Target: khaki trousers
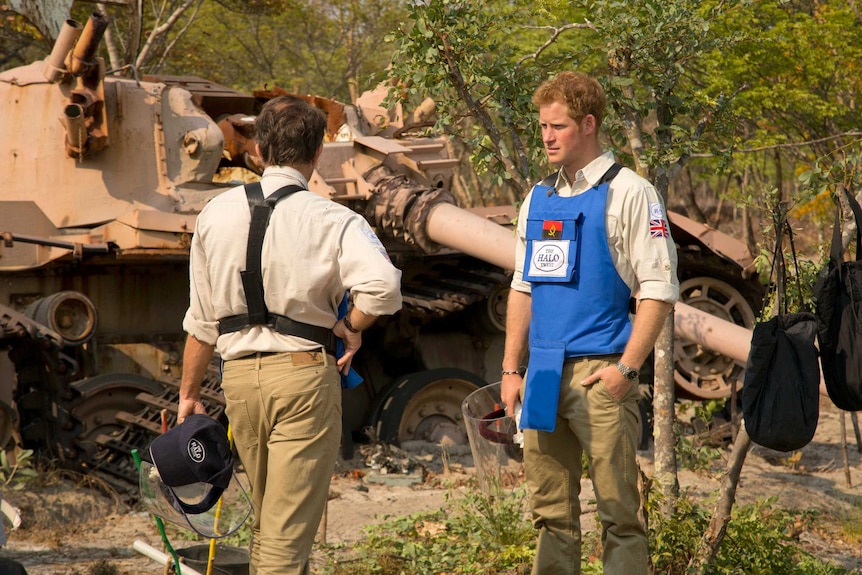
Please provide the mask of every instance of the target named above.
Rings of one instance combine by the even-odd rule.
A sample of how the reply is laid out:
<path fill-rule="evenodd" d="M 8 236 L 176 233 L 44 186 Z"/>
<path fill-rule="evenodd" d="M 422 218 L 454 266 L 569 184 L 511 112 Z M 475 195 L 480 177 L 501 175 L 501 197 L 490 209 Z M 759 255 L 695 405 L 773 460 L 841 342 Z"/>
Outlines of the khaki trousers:
<path fill-rule="evenodd" d="M 224 362 L 222 386 L 226 402 L 226 410 L 239 456 L 251 481 L 253 520 L 253 539 L 250 550 L 252 575 L 304 575 L 308 573 L 308 560 L 327 499 L 341 438 L 342 418 L 340 378 L 335 365 L 335 357 L 319 352 L 300 352 L 250 357 Z"/>
<path fill-rule="evenodd" d="M 580 383 L 586 376 L 617 362 L 619 355 L 568 360 L 564 365 L 555 432 L 525 431 L 524 459 L 527 485 L 530 491 L 534 526 L 539 530 L 537 552 L 532 571 L 532 575 L 577 575 L 581 573 L 580 486 L 582 466 L 582 453 L 586 453 L 595 492 L 600 523 L 605 575 L 647 575 L 648 539 L 638 518 L 640 502 L 636 448 L 640 416 L 638 408 L 639 392 L 634 384 L 622 401 L 614 399 L 601 382 L 585 388 Z"/>

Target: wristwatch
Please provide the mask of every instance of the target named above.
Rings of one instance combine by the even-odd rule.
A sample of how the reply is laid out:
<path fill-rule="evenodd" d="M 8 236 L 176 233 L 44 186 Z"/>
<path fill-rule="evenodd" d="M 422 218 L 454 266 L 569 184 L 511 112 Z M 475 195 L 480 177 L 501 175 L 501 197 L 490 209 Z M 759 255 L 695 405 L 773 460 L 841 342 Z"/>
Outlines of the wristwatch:
<path fill-rule="evenodd" d="M 616 364 L 617 368 L 622 374 L 627 381 L 633 382 L 638 380 L 639 375 L 638 371 L 624 364 L 621 361 Z"/>

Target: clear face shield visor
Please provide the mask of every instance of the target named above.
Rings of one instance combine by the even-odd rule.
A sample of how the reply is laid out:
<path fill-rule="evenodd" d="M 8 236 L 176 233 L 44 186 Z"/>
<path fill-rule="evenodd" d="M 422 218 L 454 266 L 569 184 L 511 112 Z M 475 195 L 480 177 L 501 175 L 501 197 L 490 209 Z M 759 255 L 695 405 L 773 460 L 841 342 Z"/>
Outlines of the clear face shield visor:
<path fill-rule="evenodd" d="M 207 538 L 222 538 L 237 531 L 250 515 L 252 508 L 248 492 L 234 472 L 229 485 L 212 505 L 203 502 L 213 499 L 213 486 L 207 483 L 199 482 L 177 487 L 170 487 L 163 482 L 155 465 L 143 460 L 140 465 L 139 478 L 141 501 L 146 510 L 156 516 L 181 528 L 190 529 Z M 202 505 L 209 508 L 191 513 L 188 508 Z"/>

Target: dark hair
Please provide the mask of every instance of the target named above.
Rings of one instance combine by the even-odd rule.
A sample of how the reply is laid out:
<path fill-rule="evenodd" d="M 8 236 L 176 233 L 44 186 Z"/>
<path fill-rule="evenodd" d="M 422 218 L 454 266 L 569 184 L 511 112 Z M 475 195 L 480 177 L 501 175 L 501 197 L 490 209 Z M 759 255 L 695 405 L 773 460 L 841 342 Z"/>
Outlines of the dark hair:
<path fill-rule="evenodd" d="M 255 139 L 259 146 L 262 159 L 265 165 L 291 166 L 311 163 L 315 155 L 322 144 L 326 127 L 326 114 L 321 110 L 298 98 L 290 96 L 280 96 L 267 101 L 255 121 Z"/>
<path fill-rule="evenodd" d="M 593 78 L 581 72 L 565 71 L 558 74 L 545 82 L 535 91 L 532 100 L 536 106 L 543 106 L 557 102 L 565 105 L 568 110 L 568 115 L 578 123 L 587 115 L 591 115 L 595 118 L 597 127 L 601 125 L 606 104 L 606 96 L 600 83 Z"/>

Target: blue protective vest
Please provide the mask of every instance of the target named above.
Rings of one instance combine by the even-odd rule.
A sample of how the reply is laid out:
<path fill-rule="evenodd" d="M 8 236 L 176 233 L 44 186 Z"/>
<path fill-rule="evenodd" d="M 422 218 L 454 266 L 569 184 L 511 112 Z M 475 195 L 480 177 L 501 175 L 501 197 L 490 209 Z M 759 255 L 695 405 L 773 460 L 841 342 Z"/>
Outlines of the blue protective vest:
<path fill-rule="evenodd" d="M 609 183 L 621 167 L 615 163 L 596 186 L 574 197 L 559 197 L 547 180 L 533 188 L 526 229 L 526 253 L 523 278 L 531 282 L 532 302 L 529 343 L 530 357 L 521 420 L 522 428 L 550 431 L 554 430 L 563 363 L 565 358 L 622 353 L 630 337 L 632 328 L 629 316 L 630 289 L 616 271 L 608 246 L 605 216 Z"/>

